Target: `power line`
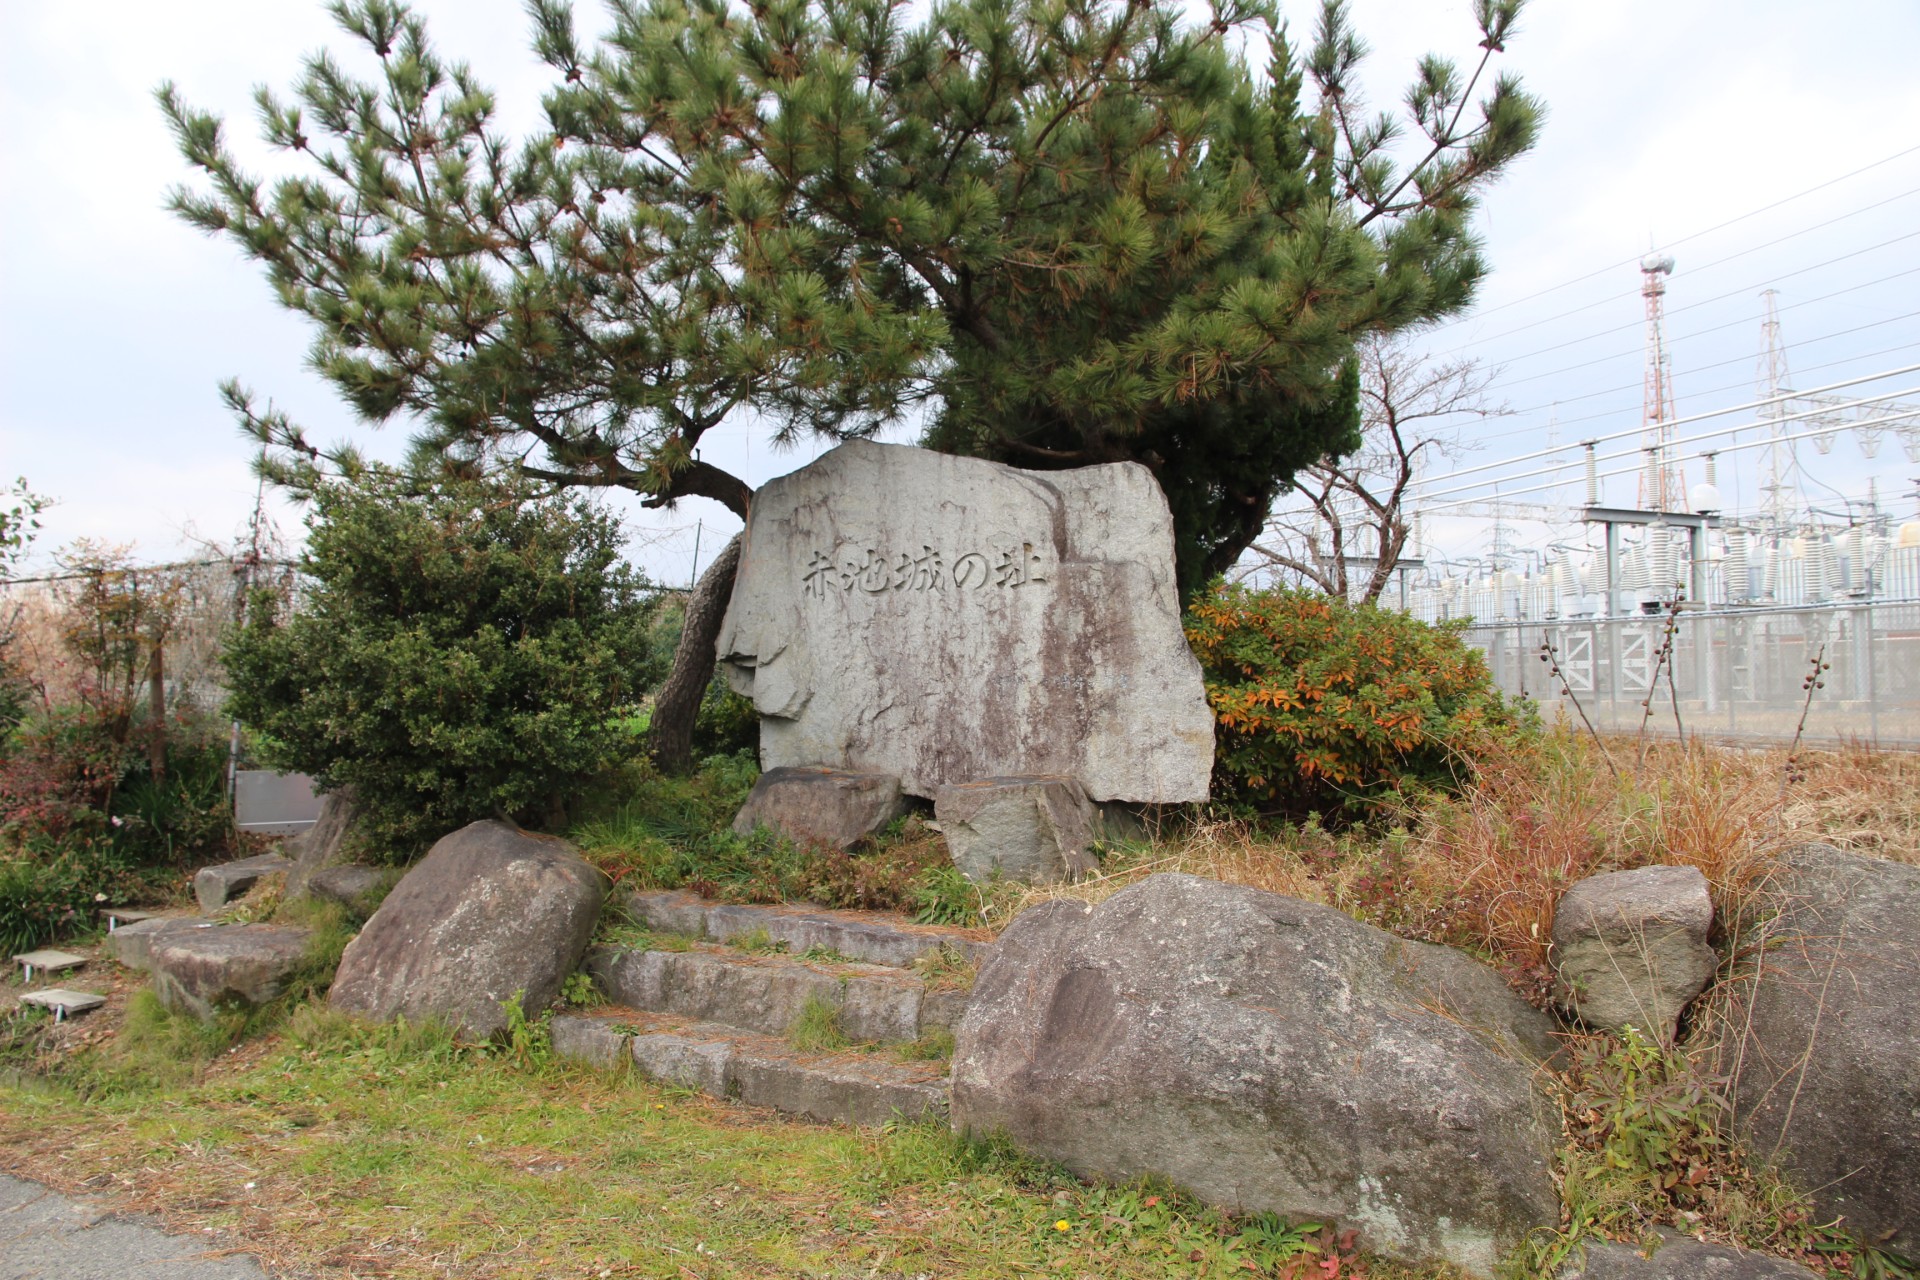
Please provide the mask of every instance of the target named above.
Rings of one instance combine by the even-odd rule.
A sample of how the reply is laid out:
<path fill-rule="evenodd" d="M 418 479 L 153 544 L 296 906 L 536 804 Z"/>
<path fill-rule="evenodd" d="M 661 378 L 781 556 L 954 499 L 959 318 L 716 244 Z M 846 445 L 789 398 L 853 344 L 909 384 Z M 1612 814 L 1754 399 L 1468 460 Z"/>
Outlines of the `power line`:
<path fill-rule="evenodd" d="M 1721 417 L 1770 404 L 1823 394 L 1833 390 L 1920 371 L 1920 363 L 1838 382 L 1698 414 L 1671 419 L 1577 442 L 1581 446 L 1601 444 L 1637 435 L 1652 427 L 1667 427 Z M 1920 386 L 1866 396 L 1844 403 L 1820 405 L 1809 409 L 1696 434 L 1666 442 L 1669 447 L 1850 408 L 1868 406 L 1898 396 L 1920 393 Z M 1563 453 L 1568 446 L 1561 445 L 1448 473 L 1435 479 L 1445 481 Z M 1544 468 L 1422 494 L 1423 498 L 1443 496 L 1513 480 L 1564 470 L 1570 464 L 1563 462 Z M 1598 460 L 1609 460 L 1644 452 L 1640 447 L 1602 456 Z"/>
<path fill-rule="evenodd" d="M 1920 338 L 1892 346 L 1801 367 L 1797 371 L 1804 374 L 1906 350 L 1920 345 Z M 1544 409 L 1556 409 L 1563 404 L 1628 390 L 1639 390 L 1640 384 L 1636 382 L 1519 410 L 1506 411 L 1505 417 L 1536 413 Z M 1619 406 L 1568 419 L 1554 418 L 1548 425 L 1561 428 L 1637 410 L 1638 402 L 1624 402 Z M 1476 436 L 1476 442 L 1509 438 L 1515 435 L 1537 435 L 1541 429 L 1537 423 L 1510 431 Z M 1895 321 L 1883 321 L 1855 327 L 1795 344 L 1796 349 Z M 1689 397 L 1709 396 L 1751 385 L 1747 380 L 1712 388 L 1687 391 Z M 1727 365 L 1751 362 L 1755 357 L 1742 356 L 1690 368 L 1687 372 L 1702 372 Z M 1920 316 L 1919 310 L 1895 320 Z"/>
<path fill-rule="evenodd" d="M 1820 270 L 1840 262 L 1920 236 L 1919 229 L 1892 238 L 1879 244 L 1865 247 L 1826 261 L 1781 274 L 1678 307 L 1668 309 L 1666 314 L 1670 316 L 1748 293 L 1811 271 Z M 1621 332 L 1639 328 L 1643 322 L 1638 319 L 1504 359 L 1503 364 L 1510 364 Z M 1873 285 L 1898 276 L 1882 276 L 1838 292 L 1848 292 Z M 1804 301 L 1819 301 L 1839 294 L 1830 294 Z M 1475 343 L 1455 350 L 1464 351 L 1481 344 Z"/>
<path fill-rule="evenodd" d="M 1623 358 L 1640 355 L 1642 350 L 1635 348 L 1493 385 L 1500 386 L 1515 386 Z M 1920 267 L 1915 267 L 1812 298 L 1806 299 L 1777 308 L 1781 313 L 1837 297 L 1892 280 L 1919 273 Z M 1693 331 L 1669 340 L 1674 343 L 1703 336 L 1735 326 L 1752 322 L 1751 317 L 1741 317 L 1734 320 Z M 1901 316 L 1875 323 L 1892 323 L 1908 316 Z"/>
<path fill-rule="evenodd" d="M 1872 211 L 1888 204 L 1920 194 L 1920 186 L 1883 200 L 1861 207 L 1763 243 L 1688 269 L 1687 275 L 1697 275 L 1725 264 Z M 1572 309 L 1484 337 L 1435 354 L 1442 357 L 1459 353 L 1501 338 L 1529 331 L 1607 304 L 1637 296 L 1638 288 L 1624 290 Z"/>
<path fill-rule="evenodd" d="M 1419 510 L 1423 515 L 1457 506 L 1486 503 L 1525 494 L 1555 489 L 1568 482 L 1564 477 L 1543 483 L 1497 493 L 1492 497 L 1480 496 L 1421 506 Z M 1716 449 L 1717 454 L 1725 454 L 1812 438 L 1827 433 L 1831 428 L 1822 427 L 1785 435 L 1729 444 Z M 1904 412 L 1882 418 L 1853 423 L 1848 426 L 1881 426 L 1913 419 L 1917 414 Z M 1596 473 L 1595 480 L 1638 474 L 1642 467 L 1635 465 Z M 1521 479 L 1546 472 L 1537 471 L 1512 478 Z M 1552 470 L 1565 471 L 1564 465 Z"/>
<path fill-rule="evenodd" d="M 1920 151 L 1920 144 L 1903 150 L 1782 199 L 1727 220 L 1719 224 L 1666 243 L 1661 248 L 1670 249 L 1714 233 L 1813 194 Z M 1621 268 L 1637 264 L 1640 259 L 1636 256 L 1606 266 L 1499 305 L 1457 319 L 1436 327 L 1435 332 L 1507 309 Z"/>

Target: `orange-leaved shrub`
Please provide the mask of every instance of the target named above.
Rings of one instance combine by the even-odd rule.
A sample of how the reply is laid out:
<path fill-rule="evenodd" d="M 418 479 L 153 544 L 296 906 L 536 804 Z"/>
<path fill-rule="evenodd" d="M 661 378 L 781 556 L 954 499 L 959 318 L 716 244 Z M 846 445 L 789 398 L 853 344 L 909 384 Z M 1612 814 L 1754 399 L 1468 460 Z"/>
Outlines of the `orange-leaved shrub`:
<path fill-rule="evenodd" d="M 1456 626 L 1430 625 L 1397 612 L 1297 590 L 1220 585 L 1194 600 L 1186 615 L 1186 635 L 1204 669 L 1208 697 L 1216 718 L 1215 794 L 1220 799 L 1278 813 L 1320 812 L 1357 819 L 1395 796 L 1432 787 L 1454 789 L 1472 776 L 1474 762 L 1487 752 L 1531 734 L 1538 719 L 1528 707 L 1509 704 L 1495 688 L 1480 654 L 1465 643 Z"/>

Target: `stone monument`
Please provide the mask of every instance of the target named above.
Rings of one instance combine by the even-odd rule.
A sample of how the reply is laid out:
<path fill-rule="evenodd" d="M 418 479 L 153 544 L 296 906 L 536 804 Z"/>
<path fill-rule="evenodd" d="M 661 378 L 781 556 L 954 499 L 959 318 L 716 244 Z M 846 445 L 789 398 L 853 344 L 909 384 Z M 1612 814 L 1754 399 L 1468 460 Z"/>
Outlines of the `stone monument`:
<path fill-rule="evenodd" d="M 1011 776 L 1070 779 L 1094 801 L 1173 803 L 1206 799 L 1212 763 L 1213 723 L 1197 661 L 1184 640 L 1174 572 L 1171 517 L 1163 494 L 1146 468 L 1130 462 L 1043 473 L 908 447 L 853 440 L 758 490 L 748 518 L 737 579 L 717 650 L 733 688 L 752 699 L 760 715 L 762 767 L 806 766 L 897 775 L 906 794 L 930 798 L 943 786 Z"/>

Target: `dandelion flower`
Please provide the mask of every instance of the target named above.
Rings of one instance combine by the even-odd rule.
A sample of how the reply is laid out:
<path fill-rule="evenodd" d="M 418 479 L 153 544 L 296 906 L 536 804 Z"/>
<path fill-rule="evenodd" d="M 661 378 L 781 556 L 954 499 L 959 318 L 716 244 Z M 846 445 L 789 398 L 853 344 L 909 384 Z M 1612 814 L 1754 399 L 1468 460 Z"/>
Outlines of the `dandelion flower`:
<path fill-rule="evenodd" d="M 1071 1228 L 1071 1223 L 1065 1219 L 1061 1219 L 1054 1224 L 1056 1232 L 1068 1232 Z"/>

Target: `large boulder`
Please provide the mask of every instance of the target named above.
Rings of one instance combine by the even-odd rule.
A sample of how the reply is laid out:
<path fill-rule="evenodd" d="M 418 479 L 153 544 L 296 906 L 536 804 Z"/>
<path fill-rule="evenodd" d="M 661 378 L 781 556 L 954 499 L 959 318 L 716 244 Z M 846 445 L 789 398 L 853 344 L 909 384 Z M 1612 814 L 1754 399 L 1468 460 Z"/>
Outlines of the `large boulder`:
<path fill-rule="evenodd" d="M 286 842 L 283 852 L 292 864 L 288 871 L 285 892 L 288 900 L 296 900 L 310 894 L 312 878 L 321 871 L 350 862 L 352 857 L 347 838 L 354 824 L 355 811 L 351 788 L 342 788 L 322 795 L 319 814 L 314 826 Z"/>
<path fill-rule="evenodd" d="M 763 766 L 818 766 L 896 774 L 909 794 L 931 799 L 939 786 L 1005 774 L 1057 775 L 1077 779 L 1094 799 L 1182 803 L 1207 797 L 1214 728 L 1198 665 L 1183 636 L 1168 506 L 1150 471 L 1134 463 L 1040 472 L 907 447 L 852 440 L 756 492 L 718 652 L 734 688 L 752 698 L 760 716 Z"/>
<path fill-rule="evenodd" d="M 1400 940 L 1324 906 L 1184 875 L 1162 874 L 1129 888 L 1096 907 L 1059 900 L 1026 911 L 1009 926 L 976 982 L 953 1057 L 953 1118 L 962 1130 L 1004 1131 L 1022 1146 L 1094 1177 L 1163 1176 L 1226 1208 L 1353 1227 L 1366 1248 L 1402 1260 L 1444 1259 L 1481 1274 L 1531 1229 L 1556 1223 L 1561 1209 L 1549 1168 L 1559 1129 L 1554 1105 L 1537 1087 L 1540 1060 L 1554 1051 L 1551 1020 L 1512 995 L 1494 973 L 1454 950 Z"/>
<path fill-rule="evenodd" d="M 762 825 L 798 843 L 827 843 L 844 849 L 878 832 L 910 810 L 897 776 L 879 773 L 860 773 L 817 767 L 784 766 L 766 770 L 760 776 L 733 822 L 733 830 L 744 837 Z"/>
<path fill-rule="evenodd" d="M 310 931 L 304 928 L 241 923 L 201 929 L 178 929 L 155 936 L 145 956 L 156 996 L 168 1008 L 209 1020 L 222 1008 L 261 1006 L 278 997 L 306 964 Z"/>
<path fill-rule="evenodd" d="M 1771 888 L 1772 916 L 1760 927 L 1759 972 L 1736 986 L 1730 1019 L 1736 1116 L 1754 1157 L 1775 1162 L 1812 1198 L 1821 1215 L 1840 1215 L 1845 1229 L 1901 1254 L 1920 1257 L 1920 868 L 1809 843 L 1787 852 Z"/>
<path fill-rule="evenodd" d="M 518 993 L 529 1017 L 544 1011 L 558 996 L 564 979 L 580 964 L 608 889 L 605 878 L 564 841 L 488 820 L 476 822 L 441 839 L 397 884 L 344 952 L 329 998 L 335 1008 L 373 1020 L 442 1018 L 476 1039 L 490 1037 L 506 1027 L 504 1004 Z"/>
<path fill-rule="evenodd" d="M 1558 1002 L 1564 1010 L 1595 1029 L 1619 1031 L 1631 1025 L 1661 1043 L 1672 1043 L 1680 1013 L 1707 986 L 1717 969 L 1717 957 L 1707 941 L 1714 915 L 1707 879 L 1696 867 L 1652 866 L 1588 877 L 1571 886 L 1557 905 L 1551 930 Z"/>
<path fill-rule="evenodd" d="M 1084 790 L 1071 779 L 1016 777 L 986 779 L 939 788 L 935 797 L 936 817 L 954 863 L 968 879 L 980 884 L 997 877 L 1012 881 L 1042 884 L 1073 880 L 1097 868 L 1091 851 L 1099 816 Z"/>

